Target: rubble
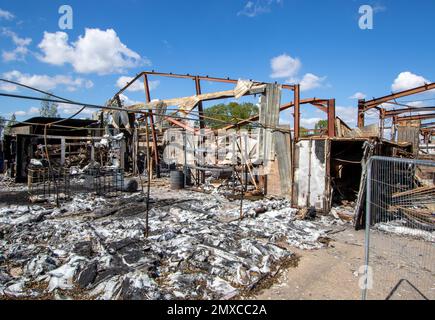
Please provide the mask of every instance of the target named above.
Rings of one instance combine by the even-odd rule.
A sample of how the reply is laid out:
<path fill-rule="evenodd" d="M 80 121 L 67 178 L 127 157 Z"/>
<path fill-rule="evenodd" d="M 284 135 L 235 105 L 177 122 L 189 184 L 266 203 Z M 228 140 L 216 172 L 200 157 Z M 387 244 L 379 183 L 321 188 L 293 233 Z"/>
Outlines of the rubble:
<path fill-rule="evenodd" d="M 336 219 L 338 219 L 346 223 L 350 223 L 353 221 L 355 212 L 355 204 L 354 202 L 342 201 L 341 205 L 337 205 L 333 207 L 332 207 L 330 212 L 332 216 Z"/>
<path fill-rule="evenodd" d="M 382 111 L 379 125 L 364 126 L 364 112 L 388 101 L 383 98 L 358 102 L 358 128 L 352 129 L 336 116 L 335 99 L 300 98 L 300 85 L 281 84 L 156 72 L 143 72 L 113 97 L 93 120 L 36 117 L 13 125 L 6 136 L 4 155 L 8 175 L 0 178 L 0 298 L 69 299 L 83 298 L 106 299 L 229 299 L 241 297 L 271 281 L 281 269 L 296 263 L 295 249 L 312 250 L 329 246 L 330 234 L 352 223 L 356 229 L 364 227 L 368 177 L 367 164 L 372 156 L 419 157 L 419 133 L 426 133 L 425 140 L 428 145 L 429 131 L 422 130 L 421 123 L 405 125 L 403 116 L 399 124 L 394 117 L 391 130 L 398 130 L 398 139 L 386 140 L 383 136 L 385 116 L 406 113 L 411 109 Z M 392 193 L 395 203 L 387 209 L 423 226 L 430 225 L 430 231 L 412 230 L 404 219 L 375 224 L 378 230 L 408 237 L 415 236 L 433 242 L 433 171 L 417 169 L 415 188 Z M 202 101 L 242 97 L 246 95 L 259 95 L 258 114 L 215 126 L 207 124 L 202 108 Z M 147 74 L 195 80 L 197 92 L 193 95 L 167 99 L 150 99 Z M 300 111 L 303 104 L 311 104 L 327 114 L 325 128 L 311 130 L 300 127 Z M 121 92 L 143 75 L 147 102 L 127 105 L 120 100 Z M 231 83 L 236 86 L 231 90 L 201 93 L 200 84 L 202 80 Z M 293 126 L 280 124 L 280 112 L 292 107 L 295 114 Z M 171 191 L 160 173 L 163 168 L 166 176 L 179 177 Z M 293 102 L 282 101 L 282 90 L 290 90 L 294 93 Z M 390 100 L 412 94 L 408 91 L 387 96 Z M 423 201 L 430 205 L 410 207 L 403 203 Z M 198 121 L 186 117 L 198 107 Z M 412 89 L 413 93 L 428 91 L 428 86 Z M 165 113 L 173 106 L 178 107 L 173 114 Z M 145 200 L 144 180 L 148 196 Z M 411 132 L 414 141 L 407 141 Z"/>
<path fill-rule="evenodd" d="M 401 236 L 409 237 L 423 240 L 435 243 L 435 231 L 422 230 L 414 228 L 408 227 L 408 221 L 401 219 L 403 220 L 397 220 L 386 222 L 381 222 L 374 225 L 374 228 L 384 232 Z"/>
<path fill-rule="evenodd" d="M 244 202 L 243 210 L 245 217 L 241 220 L 235 220 L 240 214 L 239 203 L 230 201 L 219 195 L 206 195 L 184 190 L 171 198 L 163 187 L 153 190 L 149 220 L 150 236 L 145 239 L 145 204 L 141 193 L 126 194 L 120 199 L 108 199 L 82 194 L 59 208 L 49 209 L 37 205 L 27 206 L 9 206 L 0 210 L 0 297 L 43 297 L 50 293 L 54 299 L 60 295 L 68 297 L 68 292 L 79 290 L 83 295 L 99 299 L 227 299 L 242 295 L 254 284 L 273 273 L 284 263 L 295 258 L 289 246 L 305 249 L 323 248 L 322 237 L 326 237 L 325 224 L 318 221 L 304 221 L 295 219 L 296 210 L 291 209 L 287 200 L 271 199 Z"/>

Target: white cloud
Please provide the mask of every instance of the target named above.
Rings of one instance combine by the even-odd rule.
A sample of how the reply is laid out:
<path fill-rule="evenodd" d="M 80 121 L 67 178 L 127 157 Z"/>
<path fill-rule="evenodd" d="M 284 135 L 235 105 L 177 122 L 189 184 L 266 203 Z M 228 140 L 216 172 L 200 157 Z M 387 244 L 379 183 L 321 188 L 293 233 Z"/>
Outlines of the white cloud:
<path fill-rule="evenodd" d="M 413 107 L 424 107 L 427 105 L 422 101 L 415 101 L 407 103 L 408 106 Z"/>
<path fill-rule="evenodd" d="M 138 78 L 138 80 L 128 87 L 127 91 L 133 92 L 140 91 L 144 92 L 144 85 L 142 80 Z M 119 88 L 123 88 L 127 83 L 132 81 L 134 77 L 123 76 L 119 77 L 115 85 Z M 148 83 L 150 91 L 155 89 L 159 86 L 160 82 L 159 80 L 150 81 L 149 79 Z"/>
<path fill-rule="evenodd" d="M 366 94 L 365 94 L 361 92 L 356 92 L 355 94 L 349 97 L 349 99 L 364 99 L 366 98 Z"/>
<path fill-rule="evenodd" d="M 58 32 L 54 33 L 44 32 L 44 38 L 38 46 L 43 54 L 39 59 L 44 62 L 55 65 L 71 64 L 76 72 L 83 73 L 97 73 L 102 75 L 107 74 L 124 72 L 126 69 L 151 64 L 149 60 L 140 56 L 139 54 L 131 50 L 122 42 L 113 29 L 109 29 L 105 30 L 86 28 L 84 36 L 80 36 L 77 41 L 70 44 L 68 41 L 68 35 L 64 32 Z"/>
<path fill-rule="evenodd" d="M 0 83 L 0 90 L 6 91 L 8 92 L 12 92 L 17 90 L 17 86 L 9 83 L 6 83 L 2 81 Z"/>
<path fill-rule="evenodd" d="M 39 113 L 39 108 L 35 107 L 31 107 L 28 111 L 18 110 L 20 111 L 12 112 L 17 116 L 27 116 L 38 115 Z"/>
<path fill-rule="evenodd" d="M 169 43 L 170 42 L 166 40 L 162 40 L 162 42 L 167 49 L 171 49 L 172 47 L 173 46 Z"/>
<path fill-rule="evenodd" d="M 357 107 L 351 106 L 336 106 L 336 116 L 343 120 L 348 126 L 352 128 L 357 126 Z M 373 110 L 371 110 L 367 112 L 366 111 L 365 116 L 366 124 L 374 123 L 378 123 L 379 119 L 379 113 Z"/>
<path fill-rule="evenodd" d="M 80 110 L 83 106 L 69 104 L 65 104 L 61 103 L 63 104 L 58 104 L 58 112 L 62 114 L 69 115 L 71 115 L 75 113 Z M 81 111 L 80 115 L 91 115 L 98 110 L 96 109 L 90 108 L 86 108 L 82 111 Z"/>
<path fill-rule="evenodd" d="M 336 111 L 335 109 L 336 116 L 343 120 L 348 126 L 352 127 L 356 126 L 357 120 L 357 109 L 358 108 L 349 106 L 350 107 L 336 106 Z"/>
<path fill-rule="evenodd" d="M 272 10 L 271 9 L 274 4 L 282 4 L 284 0 L 248 0 L 242 10 L 241 10 L 237 13 L 238 17 L 239 15 L 243 15 L 252 18 L 264 13 L 268 13 Z"/>
<path fill-rule="evenodd" d="M 35 107 L 31 107 L 27 113 L 27 114 L 31 115 L 35 114 L 39 114 L 39 108 Z"/>
<path fill-rule="evenodd" d="M 5 10 L 0 9 L 0 20 L 4 19 L 6 20 L 10 20 L 14 19 L 15 16 L 10 12 Z"/>
<path fill-rule="evenodd" d="M 9 72 L 3 73 L 3 77 L 8 80 L 14 81 L 25 85 L 35 87 L 41 90 L 53 90 L 59 86 L 63 86 L 69 91 L 74 91 L 80 88 L 85 88 L 89 89 L 94 85 L 92 81 L 81 78 L 72 78 L 71 76 L 59 75 L 54 76 L 42 75 L 36 75 L 24 74 L 19 71 L 15 70 Z M 1 85 L 1 89 L 7 91 L 18 91 L 18 86 L 12 84 L 4 83 Z"/>
<path fill-rule="evenodd" d="M 128 106 L 138 104 L 143 103 L 143 101 L 138 101 L 132 100 L 127 96 L 123 94 L 120 94 L 120 98 L 124 106 Z"/>
<path fill-rule="evenodd" d="M 311 73 L 306 73 L 308 74 L 305 74 L 300 82 L 300 90 L 303 91 L 307 91 L 316 88 L 321 87 L 326 77 L 319 77 Z"/>
<path fill-rule="evenodd" d="M 378 3 L 373 6 L 372 6 L 374 14 L 375 13 L 385 12 L 387 10 L 386 6 L 383 5 Z"/>
<path fill-rule="evenodd" d="M 424 85 L 426 83 L 430 83 L 430 81 L 421 76 L 412 73 L 408 71 L 404 71 L 406 72 L 401 72 L 394 81 L 391 87 L 393 91 L 401 91 L 405 90 Z"/>
<path fill-rule="evenodd" d="M 25 57 L 29 52 L 28 46 L 29 46 L 33 39 L 29 38 L 21 38 L 14 32 L 6 28 L 2 28 L 2 34 L 7 37 L 11 38 L 16 47 L 14 50 L 10 51 L 3 50 L 2 53 L 2 57 L 3 61 L 7 62 L 12 61 L 22 61 L 26 58 Z"/>
<path fill-rule="evenodd" d="M 336 116 L 343 120 L 349 127 L 356 127 L 357 123 L 357 108 L 352 106 L 336 106 L 335 110 Z M 301 118 L 301 126 L 308 128 L 314 128 L 315 124 L 320 120 L 325 120 L 325 118 L 313 117 L 311 118 Z M 366 120 L 377 120 L 376 115 L 370 114 L 366 114 Z"/>
<path fill-rule="evenodd" d="M 326 77 L 320 77 L 312 73 L 307 73 L 301 78 L 297 75 L 302 65 L 301 61 L 297 58 L 294 58 L 287 54 L 282 54 L 272 58 L 270 64 L 272 69 L 271 78 L 287 78 L 286 83 L 292 83 L 290 84 L 300 83 L 301 87 L 301 91 L 306 91 L 323 86 Z"/>
<path fill-rule="evenodd" d="M 271 78 L 279 78 L 294 77 L 298 72 L 302 65 L 298 58 L 293 58 L 287 54 L 283 54 L 276 57 L 272 58 L 270 62 L 272 70 Z"/>
<path fill-rule="evenodd" d="M 309 129 L 309 128 L 313 128 L 317 122 L 321 121 L 319 120 L 323 120 L 325 119 L 314 117 L 312 118 L 301 118 L 300 120 L 300 124 L 301 126 Z"/>
<path fill-rule="evenodd" d="M 30 38 L 21 38 L 14 32 L 6 28 L 3 28 L 2 30 L 2 34 L 11 38 L 15 45 L 20 46 L 27 46 L 31 43 L 32 39 Z"/>

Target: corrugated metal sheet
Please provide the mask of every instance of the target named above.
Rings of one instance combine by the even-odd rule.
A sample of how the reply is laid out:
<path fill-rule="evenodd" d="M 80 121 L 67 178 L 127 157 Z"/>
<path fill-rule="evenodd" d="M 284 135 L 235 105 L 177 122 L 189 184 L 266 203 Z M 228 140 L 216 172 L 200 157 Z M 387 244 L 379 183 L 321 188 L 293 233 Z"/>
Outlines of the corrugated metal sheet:
<path fill-rule="evenodd" d="M 290 134 L 276 131 L 273 134 L 275 142 L 275 150 L 278 163 L 278 168 L 280 179 L 281 191 L 281 195 L 290 196 L 291 192 L 291 163 L 290 140 Z"/>
<path fill-rule="evenodd" d="M 279 123 L 279 110 L 281 102 L 281 86 L 277 84 L 266 84 L 266 93 L 260 97 L 260 108 L 259 123 L 266 128 L 260 128 L 259 135 L 258 151 L 259 159 L 264 161 L 273 160 L 275 155 L 274 144 L 274 136 L 272 130 L 268 128 L 276 128 Z"/>
<path fill-rule="evenodd" d="M 412 143 L 414 153 L 417 154 L 419 149 L 419 145 L 420 127 L 410 126 L 398 126 L 397 128 L 397 132 L 398 142 L 408 142 Z"/>

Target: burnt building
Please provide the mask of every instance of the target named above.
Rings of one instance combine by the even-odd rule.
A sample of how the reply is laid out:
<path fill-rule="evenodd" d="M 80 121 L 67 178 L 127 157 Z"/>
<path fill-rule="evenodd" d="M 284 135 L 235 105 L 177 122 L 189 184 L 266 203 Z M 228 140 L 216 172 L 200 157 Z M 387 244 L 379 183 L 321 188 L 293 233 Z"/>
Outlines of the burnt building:
<path fill-rule="evenodd" d="M 99 127 L 98 120 L 66 119 L 58 118 L 34 117 L 11 126 L 9 133 L 4 136 L 3 147 L 3 152 L 5 168 L 11 177 L 15 178 L 15 182 L 25 182 L 27 178 L 27 170 L 31 160 L 32 159 L 44 158 L 42 153 L 47 152 L 53 163 L 60 166 L 65 164 L 66 159 L 80 153 L 80 148 L 85 147 L 84 142 L 93 138 L 96 131 L 91 129 Z"/>

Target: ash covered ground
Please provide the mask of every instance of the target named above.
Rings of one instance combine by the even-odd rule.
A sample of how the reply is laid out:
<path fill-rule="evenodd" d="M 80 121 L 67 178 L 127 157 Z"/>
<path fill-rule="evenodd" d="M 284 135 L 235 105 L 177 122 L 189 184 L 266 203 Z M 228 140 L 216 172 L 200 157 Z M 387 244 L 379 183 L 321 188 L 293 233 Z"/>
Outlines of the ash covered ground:
<path fill-rule="evenodd" d="M 281 269 L 296 265 L 297 258 L 292 251 L 292 247 L 303 249 L 319 249 L 327 245 L 327 234 L 335 224 L 333 218 L 321 217 L 310 221 L 297 219 L 297 211 L 290 208 L 290 202 L 282 199 L 266 199 L 243 202 L 244 220 L 238 220 L 240 202 L 230 200 L 218 194 L 207 194 L 184 190 L 175 192 L 165 187 L 152 187 L 149 216 L 149 237 L 145 238 L 145 196 L 140 193 L 126 194 L 116 198 L 103 198 L 88 194 L 77 194 L 72 201 L 63 203 L 59 208 L 45 205 L 3 204 L 0 208 L 0 299 L 221 299 L 239 298 L 268 283 Z"/>

